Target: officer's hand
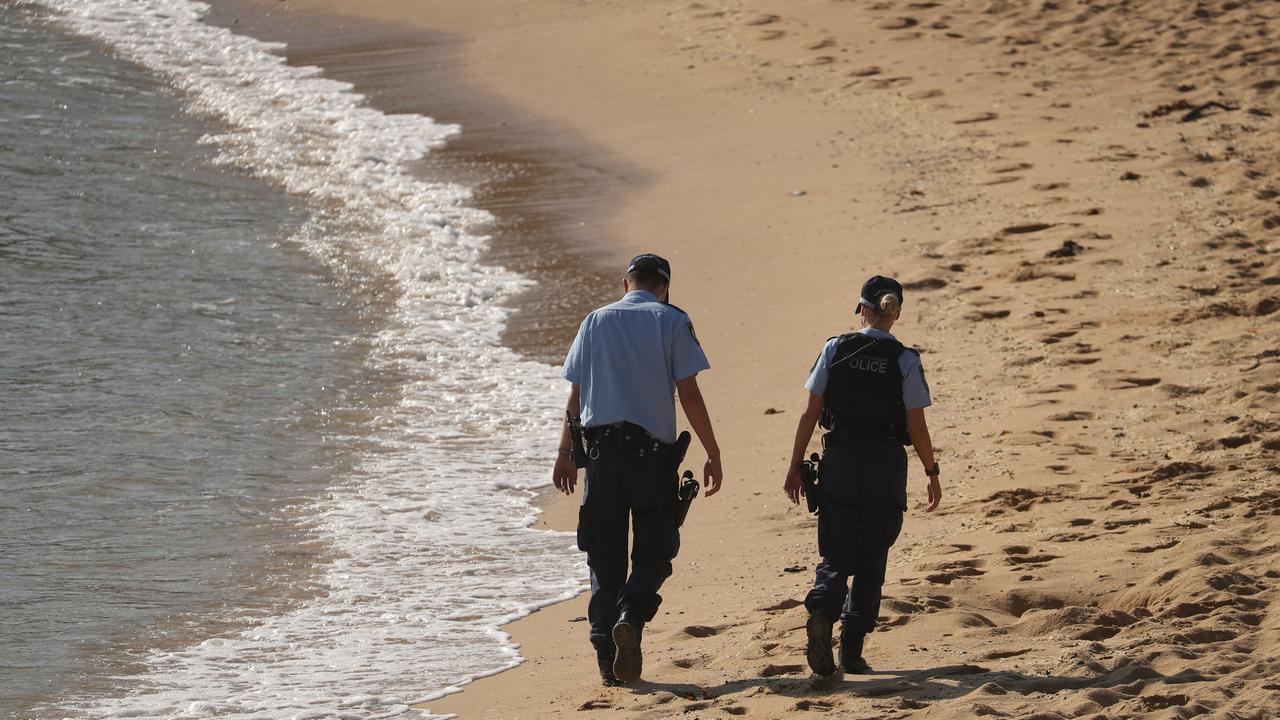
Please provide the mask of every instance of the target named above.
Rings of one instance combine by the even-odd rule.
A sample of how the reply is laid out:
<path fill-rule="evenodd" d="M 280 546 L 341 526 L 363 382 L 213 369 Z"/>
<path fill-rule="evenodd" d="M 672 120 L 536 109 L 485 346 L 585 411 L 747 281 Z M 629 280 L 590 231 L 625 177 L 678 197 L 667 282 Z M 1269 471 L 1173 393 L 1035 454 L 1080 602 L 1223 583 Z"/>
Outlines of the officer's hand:
<path fill-rule="evenodd" d="M 929 476 L 928 495 L 929 504 L 926 508 L 926 512 L 930 512 L 934 510 L 939 506 L 942 496 L 942 492 L 940 487 L 939 476 Z"/>
<path fill-rule="evenodd" d="M 560 454 L 556 460 L 553 471 L 553 482 L 556 489 L 567 495 L 573 494 L 576 485 L 577 475 L 577 469 L 570 455 Z"/>
<path fill-rule="evenodd" d="M 793 468 L 788 471 L 784 485 L 784 491 L 793 504 L 799 504 L 801 496 L 804 496 L 804 490 L 802 476 L 800 468 Z"/>
<path fill-rule="evenodd" d="M 708 458 L 704 465 L 703 485 L 705 489 L 704 496 L 708 497 L 715 494 L 720 488 L 723 478 L 723 474 L 719 458 Z"/>

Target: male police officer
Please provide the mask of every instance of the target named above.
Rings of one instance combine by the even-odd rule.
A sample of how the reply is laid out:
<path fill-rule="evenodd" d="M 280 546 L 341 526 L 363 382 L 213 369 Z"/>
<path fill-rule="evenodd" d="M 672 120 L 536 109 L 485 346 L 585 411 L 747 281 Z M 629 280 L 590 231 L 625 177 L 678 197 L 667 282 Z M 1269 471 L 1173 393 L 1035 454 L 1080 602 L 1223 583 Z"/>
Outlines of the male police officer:
<path fill-rule="evenodd" d="M 672 570 L 671 561 L 679 550 L 679 535 L 666 510 L 676 498 L 678 481 L 671 461 L 676 432 L 673 393 L 678 391 L 682 407 L 706 453 L 703 480 L 708 497 L 718 490 L 722 480 L 719 449 L 695 375 L 709 366 L 686 313 L 667 303 L 671 273 L 670 263 L 655 254 L 640 254 L 630 262 L 623 281 L 624 297 L 587 315 L 569 351 L 562 375 L 572 383 L 566 415 L 581 419 L 588 452 L 583 500 L 579 511 L 578 544 L 588 555 L 592 593 L 588 611 L 590 634 L 604 685 L 611 686 L 639 679 L 642 662 L 640 643 L 643 626 L 654 617 L 661 601 L 658 591 Z M 565 422 L 552 478 L 557 489 L 572 494 L 578 477 L 572 456 L 570 427 Z M 628 517 L 635 523 L 631 575 L 627 576 Z"/>

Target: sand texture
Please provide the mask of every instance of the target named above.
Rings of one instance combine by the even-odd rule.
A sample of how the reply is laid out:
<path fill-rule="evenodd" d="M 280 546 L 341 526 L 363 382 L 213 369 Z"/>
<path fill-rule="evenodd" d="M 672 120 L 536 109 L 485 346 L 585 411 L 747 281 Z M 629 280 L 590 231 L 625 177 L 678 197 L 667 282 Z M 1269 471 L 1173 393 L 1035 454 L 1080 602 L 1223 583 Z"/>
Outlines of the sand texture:
<path fill-rule="evenodd" d="M 605 264 L 644 248 L 673 259 L 675 301 L 692 313 L 713 366 L 702 385 L 724 447 L 725 490 L 695 504 L 662 611 L 646 631 L 645 680 L 630 688 L 599 688 L 584 621 L 585 597 L 549 608 L 511 626 L 529 662 L 427 706 L 467 718 L 796 716 L 812 712 L 859 718 L 1278 717 L 1280 706 L 1280 207 L 1280 4 L 1259 2 L 1077 2 L 763 0 L 531 1 L 288 0 L 289 12 L 341 11 L 465 37 L 460 59 L 469 81 L 594 148 L 620 194 L 594 228 Z M 850 327 L 858 284 L 872 273 L 895 274 L 908 288 L 897 336 L 920 348 L 936 404 L 928 413 L 943 469 L 943 508 L 926 516 L 923 473 L 911 459 L 911 512 L 891 557 L 881 627 L 867 642 L 872 675 L 815 684 L 805 668 L 802 599 L 816 561 L 814 519 L 786 503 L 781 486 L 806 372 L 825 339 Z M 574 500 L 550 499 L 547 522 L 568 528 Z"/>

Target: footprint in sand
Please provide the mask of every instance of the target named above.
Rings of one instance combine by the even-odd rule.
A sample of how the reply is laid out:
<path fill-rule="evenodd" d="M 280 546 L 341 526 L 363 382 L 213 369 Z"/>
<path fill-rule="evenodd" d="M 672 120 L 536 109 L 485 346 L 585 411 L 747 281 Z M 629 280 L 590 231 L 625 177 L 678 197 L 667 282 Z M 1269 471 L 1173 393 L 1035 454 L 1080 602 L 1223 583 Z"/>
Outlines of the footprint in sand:
<path fill-rule="evenodd" d="M 881 68 L 877 66 L 870 66 L 854 70 L 848 74 L 851 77 L 868 77 L 881 74 L 883 72 Z"/>
<path fill-rule="evenodd" d="M 977 577 L 983 575 L 987 572 L 978 568 L 984 563 L 980 560 L 969 559 L 965 560 L 949 561 L 938 563 L 933 563 L 920 566 L 916 569 L 927 571 L 936 571 L 925 576 L 925 580 L 934 584 L 948 585 L 957 580 L 966 577 Z"/>
<path fill-rule="evenodd" d="M 1051 191 L 1068 188 L 1071 184 L 1067 182 L 1049 182 L 1047 183 L 1040 183 L 1032 186 L 1033 189 L 1039 191 Z"/>
<path fill-rule="evenodd" d="M 758 40 L 763 41 L 770 41 L 780 39 L 785 36 L 785 32 L 781 30 L 763 30 L 757 37 Z"/>
<path fill-rule="evenodd" d="M 1130 376 L 1106 380 L 1101 385 L 1104 389 L 1113 390 L 1118 390 L 1154 386 L 1161 382 L 1161 378 L 1152 378 L 1134 377 Z"/>
<path fill-rule="evenodd" d="M 1050 223 L 1036 222 L 1009 226 L 1002 229 L 999 234 L 1003 236 L 1028 234 L 1040 232 L 1056 226 L 1056 223 Z"/>
<path fill-rule="evenodd" d="M 775 612 L 787 610 L 804 605 L 802 601 L 792 598 L 787 598 L 773 605 L 761 608 L 760 611 L 765 612 Z M 686 628 L 686 633 L 688 632 L 688 628 Z"/>
<path fill-rule="evenodd" d="M 744 24 L 748 26 L 760 26 L 772 24 L 779 22 L 782 18 L 778 15 L 774 14 L 762 14 L 745 21 Z"/>
<path fill-rule="evenodd" d="M 981 185 L 990 186 L 1014 183 L 1022 180 L 1023 176 L 1011 175 L 1006 175 L 981 183 Z"/>
<path fill-rule="evenodd" d="M 913 291 L 930 290 L 940 289 L 948 284 L 947 281 L 941 278 L 931 277 L 920 280 L 907 282 L 903 284 L 904 289 Z"/>
<path fill-rule="evenodd" d="M 944 95 L 944 91 L 940 89 L 931 89 L 927 90 L 917 91 L 907 95 L 907 98 L 911 100 L 922 100 L 940 97 Z"/>
<path fill-rule="evenodd" d="M 917 19 L 910 17 L 899 17 L 886 20 L 878 24 L 879 29 L 892 30 L 898 30 L 911 28 L 916 26 L 920 23 Z"/>
<path fill-rule="evenodd" d="M 1160 550 L 1169 549 L 1180 544 L 1180 540 L 1173 538 L 1168 538 L 1155 543 L 1129 548 L 1127 552 L 1143 554 L 1152 553 Z"/>
<path fill-rule="evenodd" d="M 995 609 L 1015 617 L 1020 617 L 1030 610 L 1047 610 L 1064 608 L 1066 604 L 1062 599 L 1045 591 L 1020 588 L 1016 588 L 999 597 L 993 599 L 992 604 Z"/>
<path fill-rule="evenodd" d="M 766 678 L 784 675 L 800 674 L 804 671 L 803 666 L 796 664 L 769 664 L 760 669 L 760 676 Z"/>
<path fill-rule="evenodd" d="M 1031 649 L 1027 648 L 1025 649 L 1003 650 L 996 650 L 988 652 L 981 657 L 982 660 L 994 660 L 1015 657 L 1031 652 Z M 990 714 L 1003 715 L 1003 713 L 998 713 L 994 712 L 988 713 L 978 713 L 981 714 Z"/>
<path fill-rule="evenodd" d="M 682 632 L 694 638 L 705 638 L 718 634 L 719 629 L 714 627 L 702 625 L 693 625 L 684 627 Z"/>
<path fill-rule="evenodd" d="M 871 80 L 869 84 L 872 89 L 882 90 L 909 84 L 914 80 L 909 76 L 899 76 L 888 78 L 879 78 Z"/>
<path fill-rule="evenodd" d="M 953 124 L 970 124 L 986 122 L 994 120 L 998 118 L 998 113 L 988 111 L 979 113 L 955 120 Z"/>
<path fill-rule="evenodd" d="M 1107 530 L 1117 530 L 1121 528 L 1133 527 L 1143 525 L 1150 524 L 1151 520 L 1148 518 L 1132 518 L 1126 519 L 1110 520 L 1103 523 L 1103 527 Z"/>
<path fill-rule="evenodd" d="M 1056 502 L 1062 498 L 1056 493 L 1048 489 L 1036 490 L 1025 488 L 1017 488 L 998 491 L 979 501 L 998 509 L 1009 508 L 1019 512 L 1024 512 L 1030 509 L 1034 504 Z M 1038 433 L 1028 433 L 1024 435 L 1033 436 L 1041 442 L 1048 442 L 1050 439 Z"/>
<path fill-rule="evenodd" d="M 1063 557 L 1047 553 L 1040 553 L 1038 554 L 1011 554 L 1007 556 L 1005 560 L 1006 564 L 1013 566 L 1017 569 L 1032 569 L 1040 567 L 1054 560 Z"/>
<path fill-rule="evenodd" d="M 1058 543 L 1083 542 L 1098 538 L 1100 534 L 1094 533 L 1080 533 L 1061 533 L 1055 534 L 1046 539 L 1050 542 Z"/>
<path fill-rule="evenodd" d="M 999 309 L 997 310 L 979 310 L 968 313 L 965 317 L 970 320 L 985 320 L 1007 318 L 1012 312 L 1006 309 Z"/>
<path fill-rule="evenodd" d="M 921 596 L 911 595 L 906 596 L 905 600 L 893 599 L 886 599 L 882 606 L 891 611 L 907 615 L 921 613 L 930 613 L 953 608 L 952 596 L 938 594 Z"/>
<path fill-rule="evenodd" d="M 1254 442 L 1258 440 L 1257 436 L 1250 434 L 1243 434 L 1241 435 L 1235 435 L 1219 438 L 1218 443 L 1224 447 L 1230 449 L 1235 449 Z"/>
<path fill-rule="evenodd" d="M 1022 171 L 1030 169 L 1034 167 L 1032 164 L 1024 162 L 1015 163 L 999 166 L 990 170 L 994 174 L 1003 174 Z"/>

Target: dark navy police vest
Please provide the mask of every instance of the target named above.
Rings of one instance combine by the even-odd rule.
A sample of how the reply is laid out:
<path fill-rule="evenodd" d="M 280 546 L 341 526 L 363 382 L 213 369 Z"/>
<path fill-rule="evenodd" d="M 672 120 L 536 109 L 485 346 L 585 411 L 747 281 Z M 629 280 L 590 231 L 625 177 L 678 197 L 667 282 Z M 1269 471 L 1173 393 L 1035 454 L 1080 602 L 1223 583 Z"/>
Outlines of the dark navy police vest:
<path fill-rule="evenodd" d="M 839 337 L 834 357 L 828 369 L 829 377 L 825 391 L 821 426 L 840 435 L 853 434 L 879 436 L 889 443 L 910 444 L 902 395 L 903 379 L 898 357 L 907 349 L 899 342 L 858 333 L 849 333 Z"/>

